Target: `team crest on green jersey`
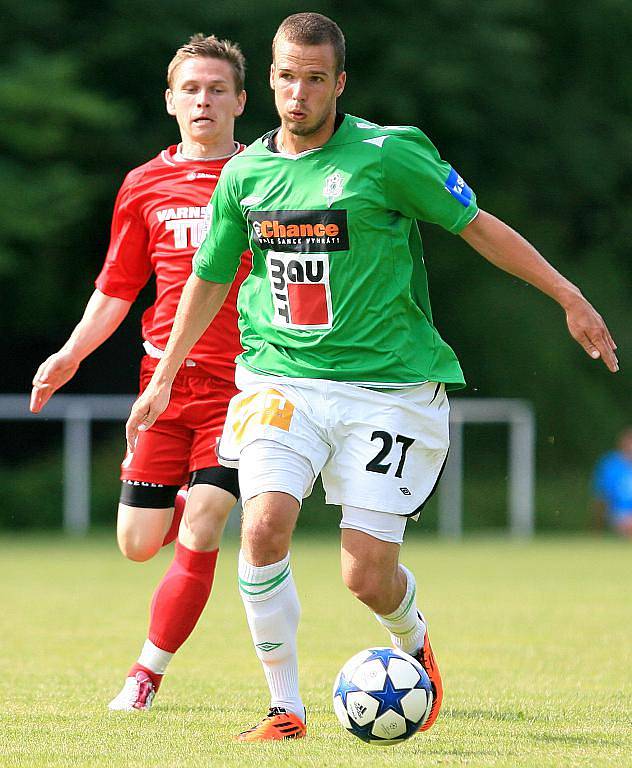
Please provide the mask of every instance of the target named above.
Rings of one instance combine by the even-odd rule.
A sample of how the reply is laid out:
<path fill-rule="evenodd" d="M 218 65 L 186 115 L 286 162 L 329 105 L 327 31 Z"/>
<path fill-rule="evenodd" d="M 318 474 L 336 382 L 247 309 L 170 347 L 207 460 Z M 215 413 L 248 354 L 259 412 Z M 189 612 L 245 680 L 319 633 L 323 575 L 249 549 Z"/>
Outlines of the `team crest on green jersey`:
<path fill-rule="evenodd" d="M 342 196 L 344 182 L 342 174 L 340 172 L 336 172 L 327 177 L 323 190 L 323 194 L 327 202 L 327 206 L 330 207 L 338 199 Z"/>

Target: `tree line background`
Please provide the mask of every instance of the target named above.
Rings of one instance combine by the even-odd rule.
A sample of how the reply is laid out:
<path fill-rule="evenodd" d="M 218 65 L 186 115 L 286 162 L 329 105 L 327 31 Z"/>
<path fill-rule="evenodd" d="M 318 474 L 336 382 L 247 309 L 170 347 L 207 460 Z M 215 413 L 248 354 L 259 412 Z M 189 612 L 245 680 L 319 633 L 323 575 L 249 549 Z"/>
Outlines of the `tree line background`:
<path fill-rule="evenodd" d="M 427 226 L 423 231 L 436 325 L 460 357 L 469 385 L 466 397 L 522 397 L 534 403 L 538 421 L 539 519 L 543 528 L 586 526 L 589 474 L 597 456 L 612 445 L 618 431 L 632 420 L 630 391 L 632 192 L 632 4 L 623 0 L 487 0 L 481 2 L 385 0 L 368 4 L 352 0 L 341 4 L 315 1 L 307 8 L 332 16 L 346 34 L 348 83 L 341 109 L 384 124 L 412 124 L 420 126 L 477 192 L 480 206 L 507 221 L 535 244 L 552 263 L 577 284 L 602 313 L 619 345 L 621 370 L 615 377 L 588 358 L 567 334 L 562 310 L 535 290 L 489 265 L 457 238 Z M 176 48 L 198 30 L 239 41 L 248 61 L 246 114 L 237 123 L 237 138 L 248 143 L 277 123 L 267 79 L 271 39 L 281 19 L 306 7 L 281 0 L 258 3 L 149 0 L 104 0 L 90 10 L 79 0 L 0 0 L 2 23 L 0 55 L 0 294 L 5 355 L 1 391 L 27 393 L 36 366 L 62 343 L 79 318 L 105 254 L 115 193 L 126 172 L 178 139 L 176 123 L 164 112 L 165 70 Z M 54 523 L 59 517 L 58 428 L 0 425 L 4 436 L 0 479 L 15 501 L 0 517 L 0 525 L 16 527 Z M 138 318 L 153 294 L 149 286 L 121 330 L 82 367 L 67 392 L 134 392 L 140 353 Z M 504 477 L 502 429 L 470 430 L 466 467 L 479 473 L 469 486 L 469 524 L 496 524 L 504 515 L 503 501 L 492 494 Z M 96 519 L 112 521 L 122 440 L 119 429 L 97 458 Z"/>

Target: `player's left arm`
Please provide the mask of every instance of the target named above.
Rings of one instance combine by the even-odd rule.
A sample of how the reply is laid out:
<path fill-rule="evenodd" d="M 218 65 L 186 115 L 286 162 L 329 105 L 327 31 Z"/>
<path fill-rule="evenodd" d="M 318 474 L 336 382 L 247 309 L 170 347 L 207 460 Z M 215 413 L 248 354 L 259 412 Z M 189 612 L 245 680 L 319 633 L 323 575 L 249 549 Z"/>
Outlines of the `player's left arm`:
<path fill-rule="evenodd" d="M 571 335 L 593 359 L 601 358 L 611 372 L 618 372 L 618 361 L 615 353 L 616 345 L 603 319 L 577 287 L 556 270 L 529 242 L 505 223 L 483 210 L 479 210 L 478 214 L 460 233 L 462 238 L 493 265 L 529 283 L 558 302 L 565 312 L 567 324 Z"/>

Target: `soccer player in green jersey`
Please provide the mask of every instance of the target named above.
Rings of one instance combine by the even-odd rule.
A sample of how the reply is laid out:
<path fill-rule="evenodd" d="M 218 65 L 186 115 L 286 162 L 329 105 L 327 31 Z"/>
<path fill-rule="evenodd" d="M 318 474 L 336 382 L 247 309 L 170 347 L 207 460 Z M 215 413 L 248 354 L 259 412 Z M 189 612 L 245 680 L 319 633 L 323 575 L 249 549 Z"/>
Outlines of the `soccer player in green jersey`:
<path fill-rule="evenodd" d="M 321 473 L 328 501 L 341 506 L 343 581 L 389 631 L 392 643 L 419 659 L 433 683 L 434 699 L 424 730 L 435 722 L 442 700 L 441 678 L 429 643 L 426 620 L 417 607 L 414 575 L 398 561 L 407 518 L 417 516 L 438 481 L 448 450 L 448 405 L 445 391 L 464 384 L 457 357 L 434 329 L 417 220 L 435 223 L 460 236 L 490 262 L 528 282 L 556 300 L 565 311 L 569 331 L 592 358 L 601 358 L 611 372 L 618 370 L 614 341 L 601 317 L 579 291 L 508 225 L 478 208 L 473 191 L 416 127 L 384 127 L 336 111 L 336 101 L 345 88 L 344 37 L 334 22 L 316 13 L 300 13 L 283 20 L 274 39 L 270 80 L 282 124 L 227 163 L 209 207 L 210 232 L 194 258 L 194 271 L 184 290 L 169 343 L 149 386 L 134 406 L 126 429 L 131 448 L 139 431 L 149 428 L 168 403 L 171 383 L 186 354 L 222 305 L 245 248 L 253 250 L 253 267 L 240 292 L 238 302 L 243 353 L 238 359 L 236 382 L 241 391 L 231 403 L 219 451 L 223 463 L 238 464 L 244 510 L 238 580 L 251 632 L 272 695 L 268 717 L 238 737 L 245 742 L 305 736 L 305 710 L 299 693 L 296 637 L 300 608 L 290 569 L 289 546 L 301 504 Z"/>

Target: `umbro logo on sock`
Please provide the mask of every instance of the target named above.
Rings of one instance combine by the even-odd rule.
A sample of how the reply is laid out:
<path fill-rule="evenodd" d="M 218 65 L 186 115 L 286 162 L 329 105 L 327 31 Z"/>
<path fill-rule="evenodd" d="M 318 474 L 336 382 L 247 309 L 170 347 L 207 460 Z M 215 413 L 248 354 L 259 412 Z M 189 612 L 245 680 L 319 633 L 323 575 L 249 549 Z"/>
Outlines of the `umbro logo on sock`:
<path fill-rule="evenodd" d="M 284 643 L 273 643 L 268 641 L 257 644 L 256 643 L 256 647 L 265 652 L 270 652 L 282 646 Z"/>

